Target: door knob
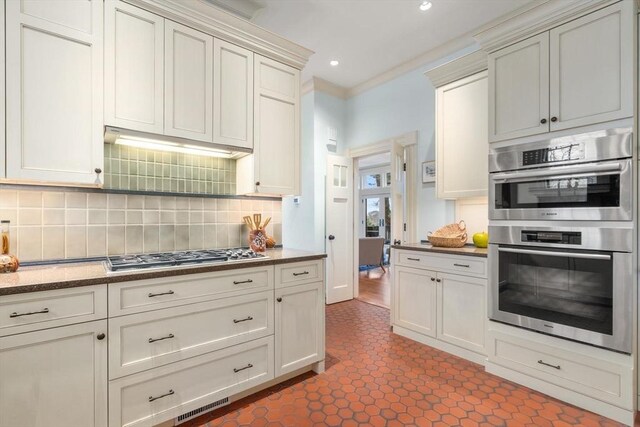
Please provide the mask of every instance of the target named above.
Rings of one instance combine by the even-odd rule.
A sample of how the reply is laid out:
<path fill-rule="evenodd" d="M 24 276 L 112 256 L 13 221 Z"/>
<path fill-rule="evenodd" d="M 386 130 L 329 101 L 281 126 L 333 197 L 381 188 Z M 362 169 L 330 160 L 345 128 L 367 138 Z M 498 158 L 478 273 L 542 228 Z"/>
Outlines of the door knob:
<path fill-rule="evenodd" d="M 328 238 L 328 240 L 335 240 L 335 236 L 333 235 L 329 235 Z"/>

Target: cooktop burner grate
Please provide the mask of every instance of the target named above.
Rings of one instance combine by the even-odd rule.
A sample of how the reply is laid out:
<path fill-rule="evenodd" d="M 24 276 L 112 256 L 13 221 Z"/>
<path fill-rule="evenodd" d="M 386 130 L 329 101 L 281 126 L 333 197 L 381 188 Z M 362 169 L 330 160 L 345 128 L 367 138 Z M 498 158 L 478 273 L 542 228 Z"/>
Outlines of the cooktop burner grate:
<path fill-rule="evenodd" d="M 108 270 L 113 271 L 132 270 L 150 268 L 197 264 L 266 258 L 266 255 L 242 248 L 200 250 L 156 253 L 116 256 L 111 256 L 107 258 L 106 266 Z"/>

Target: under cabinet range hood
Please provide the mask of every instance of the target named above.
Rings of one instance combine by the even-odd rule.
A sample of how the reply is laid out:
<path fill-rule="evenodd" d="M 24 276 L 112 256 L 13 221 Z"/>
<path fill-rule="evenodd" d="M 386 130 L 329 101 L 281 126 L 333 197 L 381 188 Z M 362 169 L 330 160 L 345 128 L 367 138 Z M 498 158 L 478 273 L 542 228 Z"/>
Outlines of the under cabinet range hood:
<path fill-rule="evenodd" d="M 108 126 L 105 126 L 104 142 L 112 144 L 124 145 L 151 150 L 181 153 L 195 155 L 233 159 L 237 159 L 252 153 L 253 149 L 216 144 L 205 142 L 132 130 Z"/>

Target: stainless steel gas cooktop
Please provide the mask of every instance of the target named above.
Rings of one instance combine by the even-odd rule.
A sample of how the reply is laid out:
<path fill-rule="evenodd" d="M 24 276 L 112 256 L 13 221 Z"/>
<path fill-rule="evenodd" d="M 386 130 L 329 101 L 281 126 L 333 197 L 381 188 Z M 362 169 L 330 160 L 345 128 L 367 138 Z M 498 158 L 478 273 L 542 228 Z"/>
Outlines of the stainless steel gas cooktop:
<path fill-rule="evenodd" d="M 196 250 L 190 251 L 167 252 L 144 254 L 116 256 L 108 257 L 105 266 L 109 272 L 123 271 L 178 266 L 190 266 L 213 263 L 260 259 L 269 258 L 261 253 L 257 253 L 249 249 L 241 248 L 232 248 L 230 249 Z"/>

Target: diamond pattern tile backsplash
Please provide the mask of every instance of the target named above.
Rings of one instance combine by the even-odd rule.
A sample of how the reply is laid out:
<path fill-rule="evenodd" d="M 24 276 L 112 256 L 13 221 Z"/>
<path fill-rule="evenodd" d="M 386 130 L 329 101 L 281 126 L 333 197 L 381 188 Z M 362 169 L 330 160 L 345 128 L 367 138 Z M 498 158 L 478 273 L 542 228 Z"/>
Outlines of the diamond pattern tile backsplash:
<path fill-rule="evenodd" d="M 280 243 L 282 230 L 281 201 L 244 199 L 154 195 L 118 194 L 81 190 L 73 191 L 30 189 L 0 188 L 0 219 L 11 220 L 11 252 L 18 255 L 20 261 L 31 261 L 94 257 L 149 252 L 246 246 L 248 231 L 242 220 L 243 216 L 261 212 L 264 219 L 273 217 L 266 231 Z"/>
<path fill-rule="evenodd" d="M 236 161 L 232 159 L 209 157 L 177 153 L 163 152 L 113 144 L 105 144 L 104 174 L 104 186 L 108 189 L 167 192 L 179 193 L 231 195 L 235 194 L 236 188 Z"/>

